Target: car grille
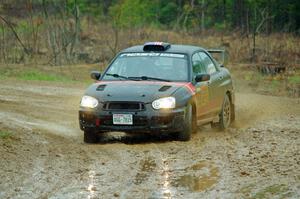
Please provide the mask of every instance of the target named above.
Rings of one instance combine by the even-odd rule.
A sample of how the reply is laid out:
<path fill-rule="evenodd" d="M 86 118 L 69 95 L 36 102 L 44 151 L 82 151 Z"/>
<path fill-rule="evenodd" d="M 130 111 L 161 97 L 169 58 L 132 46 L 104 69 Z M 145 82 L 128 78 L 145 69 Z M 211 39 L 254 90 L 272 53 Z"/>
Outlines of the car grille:
<path fill-rule="evenodd" d="M 103 109 L 106 110 L 123 110 L 138 111 L 145 110 L 145 106 L 144 103 L 140 102 L 106 102 L 105 104 L 104 102 Z"/>

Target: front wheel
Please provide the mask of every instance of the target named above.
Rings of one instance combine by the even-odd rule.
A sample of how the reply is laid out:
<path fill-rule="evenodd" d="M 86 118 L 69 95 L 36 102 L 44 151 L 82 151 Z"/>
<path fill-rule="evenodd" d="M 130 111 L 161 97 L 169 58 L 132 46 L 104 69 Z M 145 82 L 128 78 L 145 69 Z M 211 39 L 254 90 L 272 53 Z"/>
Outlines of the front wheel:
<path fill-rule="evenodd" d="M 193 129 L 193 117 L 192 106 L 189 104 L 186 109 L 186 112 L 184 124 L 184 129 L 180 132 L 178 134 L 178 139 L 182 141 L 188 141 L 190 140 Z"/>
<path fill-rule="evenodd" d="M 84 132 L 84 142 L 87 143 L 96 143 L 98 141 L 98 137 L 96 133 L 94 131 L 86 130 Z"/>

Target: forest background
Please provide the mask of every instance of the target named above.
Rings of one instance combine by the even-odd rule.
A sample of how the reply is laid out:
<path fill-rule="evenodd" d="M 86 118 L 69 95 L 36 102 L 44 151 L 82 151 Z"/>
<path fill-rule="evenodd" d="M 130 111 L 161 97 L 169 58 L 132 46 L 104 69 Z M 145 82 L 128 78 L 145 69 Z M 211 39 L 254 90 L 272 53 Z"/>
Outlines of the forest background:
<path fill-rule="evenodd" d="M 231 69 L 248 70 L 247 74 L 237 75 L 251 82 L 274 80 L 275 89 L 284 81 L 283 91 L 291 88 L 293 95 L 300 96 L 300 79 L 299 75 L 300 57 L 300 1 L 296 0 L 157 0 L 0 0 L 0 61 L 2 77 L 15 76 L 14 68 L 20 69 L 20 65 L 26 66 L 30 76 L 40 76 L 31 69 L 42 66 L 42 70 L 52 70 L 57 75 L 61 75 L 67 68 L 71 73 L 71 79 L 82 80 L 75 72 L 75 65 L 90 65 L 99 70 L 103 70 L 114 56 L 121 50 L 132 45 L 142 44 L 148 41 L 163 41 L 171 43 L 197 45 L 206 48 L 214 48 L 226 50 L 226 65 Z M 265 73 L 269 77 L 264 77 Z"/>

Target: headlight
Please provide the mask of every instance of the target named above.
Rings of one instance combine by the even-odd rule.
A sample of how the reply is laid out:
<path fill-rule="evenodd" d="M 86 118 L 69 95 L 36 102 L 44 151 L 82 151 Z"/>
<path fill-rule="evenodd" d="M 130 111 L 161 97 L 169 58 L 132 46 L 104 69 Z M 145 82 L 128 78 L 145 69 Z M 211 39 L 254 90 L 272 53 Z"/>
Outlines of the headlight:
<path fill-rule="evenodd" d="M 83 96 L 81 100 L 80 106 L 89 108 L 93 108 L 97 107 L 98 103 L 98 100 L 93 97 L 89 96 Z"/>
<path fill-rule="evenodd" d="M 166 98 L 161 98 L 156 100 L 152 102 L 152 107 L 155 109 L 168 109 L 175 108 L 176 102 L 175 98 L 173 97 L 164 97 Z"/>

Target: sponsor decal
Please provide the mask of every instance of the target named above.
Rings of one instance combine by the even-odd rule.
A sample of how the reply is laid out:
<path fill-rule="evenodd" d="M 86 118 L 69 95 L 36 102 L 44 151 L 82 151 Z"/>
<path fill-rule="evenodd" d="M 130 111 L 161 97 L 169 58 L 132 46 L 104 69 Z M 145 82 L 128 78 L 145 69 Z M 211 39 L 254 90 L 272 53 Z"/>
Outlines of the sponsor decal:
<path fill-rule="evenodd" d="M 184 54 L 168 53 L 124 53 L 119 56 L 121 57 L 147 57 L 145 56 L 152 57 L 166 57 L 181 58 L 185 58 L 185 55 Z"/>

